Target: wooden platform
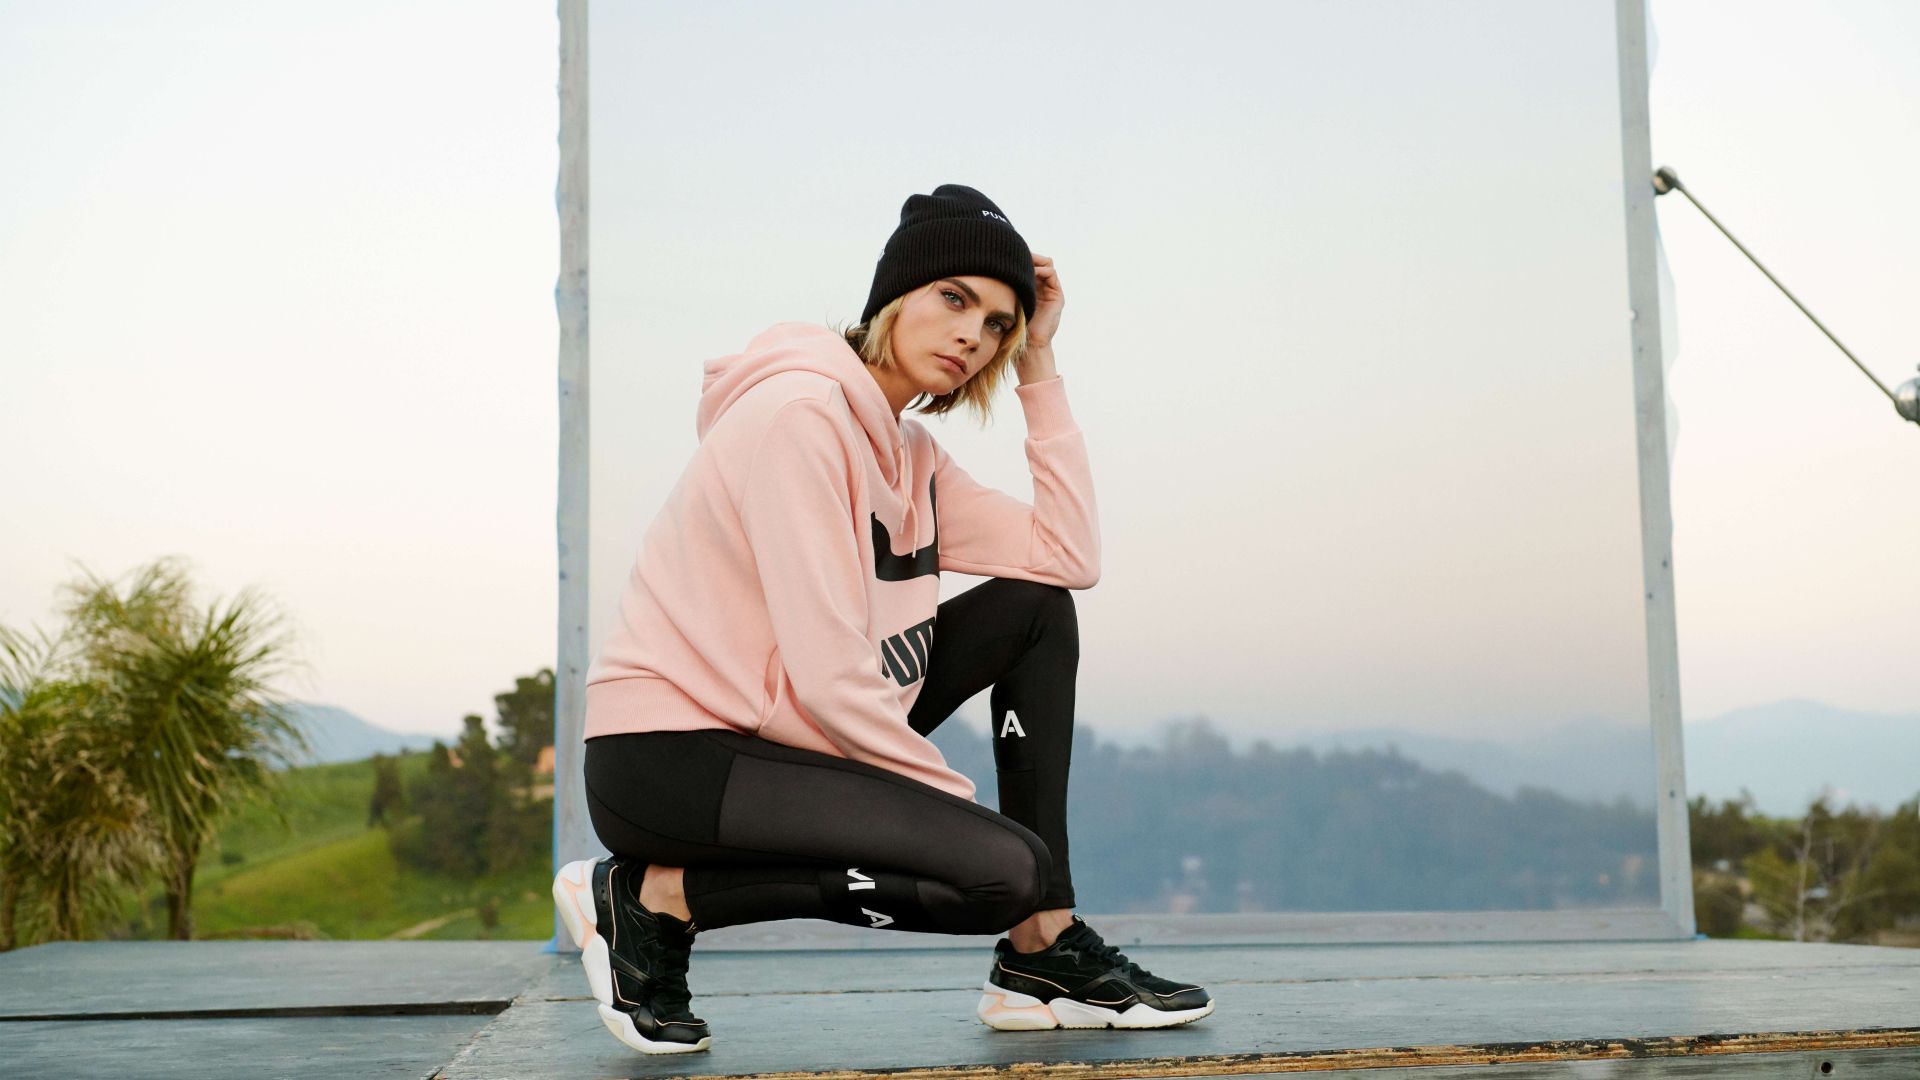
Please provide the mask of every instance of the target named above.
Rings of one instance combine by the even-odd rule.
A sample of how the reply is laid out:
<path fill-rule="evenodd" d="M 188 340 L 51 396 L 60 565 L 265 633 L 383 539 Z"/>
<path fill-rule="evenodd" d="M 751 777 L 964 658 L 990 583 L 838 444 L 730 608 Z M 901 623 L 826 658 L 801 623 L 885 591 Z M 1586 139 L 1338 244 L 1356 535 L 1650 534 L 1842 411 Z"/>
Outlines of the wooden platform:
<path fill-rule="evenodd" d="M 704 1075 L 1083 1078 L 1303 1072 L 1380 1080 L 1470 1077 L 1920 1077 L 1920 949 L 1734 941 L 1356 945 L 1130 946 L 1128 954 L 1158 973 L 1206 982 L 1219 1004 L 1208 1019 L 1161 1031 L 993 1032 L 972 1016 L 989 955 L 970 939 L 960 948 L 848 951 L 695 950 L 690 985 L 716 1036 L 711 1051 L 649 1058 L 626 1050 L 601 1027 L 576 960 L 529 943 L 341 942 L 61 943 L 0 955 L 0 1077 L 113 1076 L 196 1078 L 311 1075 L 469 1078 Z"/>

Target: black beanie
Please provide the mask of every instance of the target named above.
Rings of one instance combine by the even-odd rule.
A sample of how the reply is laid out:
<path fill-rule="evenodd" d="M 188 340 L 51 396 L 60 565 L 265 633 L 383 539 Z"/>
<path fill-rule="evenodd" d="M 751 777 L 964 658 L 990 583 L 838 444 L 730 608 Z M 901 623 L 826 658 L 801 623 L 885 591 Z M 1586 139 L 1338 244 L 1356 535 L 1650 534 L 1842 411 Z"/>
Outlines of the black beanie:
<path fill-rule="evenodd" d="M 1037 286 L 1029 247 L 997 205 L 976 189 L 958 184 L 942 184 L 929 195 L 913 194 L 903 204 L 899 224 L 888 240 L 877 263 L 868 301 L 860 320 L 863 325 L 894 298 L 918 287 L 947 276 L 980 275 L 1003 281 L 1012 288 L 1029 320 L 1036 305 Z"/>

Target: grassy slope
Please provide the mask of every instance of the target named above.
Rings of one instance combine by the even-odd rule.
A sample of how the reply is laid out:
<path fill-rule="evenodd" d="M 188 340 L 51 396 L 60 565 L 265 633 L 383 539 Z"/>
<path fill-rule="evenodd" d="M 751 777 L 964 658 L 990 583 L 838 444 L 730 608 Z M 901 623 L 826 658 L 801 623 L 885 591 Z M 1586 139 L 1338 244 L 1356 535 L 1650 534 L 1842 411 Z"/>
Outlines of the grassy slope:
<path fill-rule="evenodd" d="M 206 937 L 279 929 L 331 938 L 380 938 L 450 916 L 450 920 L 418 936 L 429 939 L 491 937 L 542 939 L 551 935 L 548 857 L 542 852 L 508 873 L 471 881 L 421 873 L 399 864 L 389 849 L 385 829 L 367 827 L 366 814 L 375 776 L 370 760 L 298 769 L 284 774 L 281 792 L 273 802 L 287 818 L 284 825 L 265 802 L 240 809 L 221 829 L 217 847 L 204 855 L 195 880 L 196 935 Z M 155 890 L 147 896 L 148 913 L 128 927 L 132 936 L 149 937 L 164 934 L 164 913 Z M 405 783 L 425 771 L 426 756 L 418 753 L 400 760 Z M 498 925 L 486 935 L 477 908 L 490 899 L 498 904 Z"/>

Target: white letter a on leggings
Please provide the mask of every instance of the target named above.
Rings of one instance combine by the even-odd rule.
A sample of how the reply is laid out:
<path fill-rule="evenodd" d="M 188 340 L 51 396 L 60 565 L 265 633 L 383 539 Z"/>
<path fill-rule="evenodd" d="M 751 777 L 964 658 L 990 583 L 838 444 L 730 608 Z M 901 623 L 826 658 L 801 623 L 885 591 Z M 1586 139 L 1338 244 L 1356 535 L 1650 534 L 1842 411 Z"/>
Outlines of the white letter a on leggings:
<path fill-rule="evenodd" d="M 871 928 L 883 927 L 894 922 L 893 918 L 878 912 L 862 907 L 862 912 L 870 917 L 871 923 Z"/>
<path fill-rule="evenodd" d="M 1009 732 L 1020 737 L 1024 737 L 1025 733 L 1014 711 L 1009 710 L 1006 715 L 999 736 L 1004 738 Z"/>

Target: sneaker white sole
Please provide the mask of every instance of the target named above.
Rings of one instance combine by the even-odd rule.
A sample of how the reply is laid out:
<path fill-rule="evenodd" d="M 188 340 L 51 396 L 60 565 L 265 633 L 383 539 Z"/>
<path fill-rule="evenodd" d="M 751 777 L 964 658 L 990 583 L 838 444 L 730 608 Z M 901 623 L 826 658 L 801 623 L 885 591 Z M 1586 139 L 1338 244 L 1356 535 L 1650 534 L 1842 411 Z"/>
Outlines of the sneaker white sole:
<path fill-rule="evenodd" d="M 598 1009 L 601 1018 L 610 1032 L 624 1044 L 643 1053 L 654 1054 L 680 1053 L 707 1050 L 711 1042 L 711 1035 L 702 1038 L 696 1043 L 653 1041 L 639 1033 L 630 1016 L 606 1004 L 599 1004 Z"/>
<path fill-rule="evenodd" d="M 1138 1029 L 1168 1027 L 1192 1022 L 1208 1015 L 1214 1010 L 1215 1002 L 1210 1001 L 1198 1008 L 1176 1011 L 1160 1010 L 1144 1003 L 1137 1003 L 1122 1012 L 1063 998 L 1056 998 L 1050 1003 L 1003 988 L 989 980 L 983 984 L 983 996 L 976 1009 L 977 1017 L 997 1030 L 1045 1030 L 1057 1028 L 1117 1028 Z"/>
<path fill-rule="evenodd" d="M 604 1010 L 611 1007 L 613 1000 L 611 967 L 607 943 L 597 932 L 597 914 L 592 893 L 592 874 L 597 860 L 577 860 L 562 867 L 554 880 L 552 891 L 557 910 L 581 954 L 581 959 L 592 993 Z"/>

